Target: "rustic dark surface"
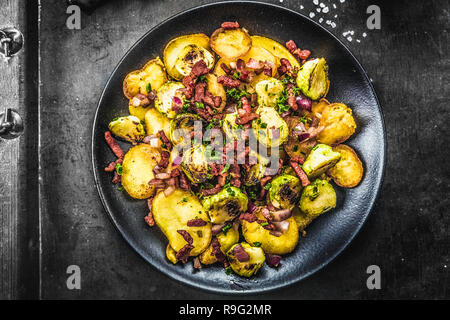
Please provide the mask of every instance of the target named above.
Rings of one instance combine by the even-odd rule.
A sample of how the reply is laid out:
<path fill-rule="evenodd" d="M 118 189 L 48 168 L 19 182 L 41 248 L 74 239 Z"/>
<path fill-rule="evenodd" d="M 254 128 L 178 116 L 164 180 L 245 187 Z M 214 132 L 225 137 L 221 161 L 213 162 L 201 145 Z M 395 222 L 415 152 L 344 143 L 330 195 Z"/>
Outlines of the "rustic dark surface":
<path fill-rule="evenodd" d="M 408 298 L 449 298 L 448 283 L 450 233 L 448 208 L 450 204 L 450 170 L 448 166 L 449 120 L 448 106 L 449 98 L 449 7 L 447 1 L 344 1 L 323 1 L 338 7 L 326 16 L 337 23 L 337 28 L 326 27 L 345 42 L 366 69 L 373 82 L 382 106 L 386 122 L 388 145 L 385 181 L 378 201 L 366 224 L 350 246 L 332 263 L 309 278 L 293 286 L 271 293 L 250 298 L 285 299 L 349 298 L 358 299 L 381 298 L 389 299 Z M 214 1 L 116 1 L 104 5 L 89 15 L 82 15 L 82 30 L 68 30 L 65 26 L 66 6 L 63 1 L 42 1 L 41 42 L 41 108 L 40 121 L 42 254 L 41 259 L 41 297 L 70 299 L 85 298 L 207 299 L 214 298 L 230 298 L 188 288 L 168 278 L 142 260 L 126 243 L 108 220 L 96 192 L 91 171 L 90 156 L 91 125 L 97 101 L 109 75 L 121 57 L 132 44 L 150 28 L 170 16 L 187 8 Z M 69 291 L 66 287 L 66 268 L 74 263 L 82 269 L 82 290 Z M 366 288 L 366 267 L 373 264 L 379 265 L 382 272 L 382 289 L 371 291 Z M 366 25 L 366 7 L 371 4 L 379 4 L 382 15 L 381 30 L 367 30 Z M 266 2 L 276 3 L 306 14 L 315 9 L 312 1 L 283 0 Z M 354 30 L 353 41 L 349 43 L 341 34 L 348 30 Z M 27 285 L 32 286 L 33 281 L 27 281 L 20 295 L 25 297 Z"/>

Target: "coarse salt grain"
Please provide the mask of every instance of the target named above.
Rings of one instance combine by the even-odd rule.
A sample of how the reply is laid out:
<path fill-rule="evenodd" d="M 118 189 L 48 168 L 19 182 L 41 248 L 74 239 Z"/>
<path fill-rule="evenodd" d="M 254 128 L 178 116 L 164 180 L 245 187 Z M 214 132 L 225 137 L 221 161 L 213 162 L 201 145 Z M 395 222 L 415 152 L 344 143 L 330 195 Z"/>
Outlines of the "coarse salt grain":
<path fill-rule="evenodd" d="M 319 4 L 319 0 L 313 0 L 314 5 L 318 5 Z"/>
<path fill-rule="evenodd" d="M 352 37 L 350 35 L 349 37 L 348 35 L 347 40 L 351 42 L 352 41 Z"/>
<path fill-rule="evenodd" d="M 318 8 L 315 10 L 319 13 L 322 11 L 320 10 L 322 9 Z"/>
<path fill-rule="evenodd" d="M 363 37 L 366 37 L 367 35 L 368 34 L 364 32 L 363 35 Z"/>
<path fill-rule="evenodd" d="M 324 7 L 326 8 L 323 8 L 322 12 L 323 10 L 323 13 L 328 13 L 329 12 L 329 8 L 328 7 Z"/>
<path fill-rule="evenodd" d="M 319 23 L 322 23 L 323 22 L 323 18 L 320 18 L 319 21 Z"/>
<path fill-rule="evenodd" d="M 320 6 L 322 8 L 326 7 L 325 6 L 325 4 L 324 3 L 320 3 L 319 7 Z"/>
<path fill-rule="evenodd" d="M 312 19 L 315 15 L 315 13 L 311 12 L 309 14 L 310 19 L 311 17 Z"/>

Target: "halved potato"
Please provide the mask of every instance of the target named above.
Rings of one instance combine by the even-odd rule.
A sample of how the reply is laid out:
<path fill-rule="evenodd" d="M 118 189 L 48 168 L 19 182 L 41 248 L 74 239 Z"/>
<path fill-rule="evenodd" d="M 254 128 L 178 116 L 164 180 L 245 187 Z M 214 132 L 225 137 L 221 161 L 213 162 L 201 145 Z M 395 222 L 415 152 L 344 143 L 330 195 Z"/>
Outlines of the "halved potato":
<path fill-rule="evenodd" d="M 180 74 L 184 77 L 190 74 L 193 67 L 198 61 L 203 60 L 206 64 L 208 68 L 212 68 L 214 65 L 215 59 L 212 53 L 205 49 L 194 44 L 191 44 L 182 49 L 175 63 L 175 67 L 179 74 Z"/>
<path fill-rule="evenodd" d="M 167 137 L 169 134 L 170 120 L 164 114 L 160 113 L 157 109 L 152 107 L 146 112 L 145 117 L 145 124 L 147 135 L 155 135 L 161 130 L 163 130 Z"/>
<path fill-rule="evenodd" d="M 346 145 L 341 144 L 333 148 L 333 151 L 339 152 L 341 154 L 341 158 L 339 162 L 332 168 L 328 170 L 328 173 L 336 184 L 342 187 L 348 188 L 352 188 L 358 185 L 362 179 L 363 173 L 363 168 L 362 163 L 355 151 L 350 147 Z"/>
<path fill-rule="evenodd" d="M 265 229 L 257 222 L 249 222 L 245 220 L 242 221 L 242 232 L 247 242 L 251 244 L 261 242 L 261 248 L 267 253 L 283 255 L 292 252 L 296 246 L 299 238 L 297 225 L 293 216 L 284 221 L 290 222 L 288 230 L 279 237 L 270 234 L 270 231 Z M 256 212 L 257 218 L 266 221 L 259 209 Z"/>
<path fill-rule="evenodd" d="M 256 47 L 260 47 L 265 49 L 280 60 L 282 58 L 286 58 L 294 69 L 296 68 L 299 69 L 300 65 L 293 55 L 289 51 L 286 47 L 274 40 L 264 37 L 255 35 L 251 37 L 252 41 L 252 45 Z"/>
<path fill-rule="evenodd" d="M 265 49 L 264 48 L 253 45 L 249 51 L 246 55 L 240 58 L 241 59 L 247 63 L 250 59 L 251 58 L 252 58 L 257 61 L 261 61 L 263 62 L 268 61 L 272 62 L 275 66 L 272 71 L 272 76 L 275 76 L 277 72 L 277 69 L 280 64 L 279 59 L 278 59 L 271 53 Z"/>
<path fill-rule="evenodd" d="M 129 100 L 139 93 L 146 95 L 152 90 L 156 90 L 160 88 L 167 80 L 167 78 L 165 70 L 164 65 L 159 57 L 157 57 L 146 64 L 142 69 L 133 71 L 127 74 L 124 80 L 123 85 L 123 90 L 124 94 Z"/>
<path fill-rule="evenodd" d="M 235 29 L 226 29 L 220 28 L 215 30 L 210 39 L 210 45 L 213 51 L 217 53 L 221 57 L 227 60 L 231 60 L 236 59 L 243 56 L 247 54 L 252 46 L 252 40 L 247 31 L 244 29 L 239 28 Z"/>
<path fill-rule="evenodd" d="M 165 47 L 163 56 L 164 58 L 164 63 L 167 69 L 167 73 L 172 77 L 180 81 L 183 77 L 175 67 L 176 62 L 180 55 L 180 54 L 185 47 L 193 44 L 204 49 L 209 50 L 209 37 L 204 34 L 201 33 L 197 34 L 191 34 L 178 37 L 170 41 Z"/>
<path fill-rule="evenodd" d="M 132 102 L 133 99 L 130 99 L 129 102 L 129 111 L 130 115 L 137 117 L 140 121 L 144 121 L 145 119 L 145 115 L 148 110 L 153 109 L 153 107 L 152 105 L 142 106 L 134 106 Z"/>
<path fill-rule="evenodd" d="M 216 110 L 220 112 L 225 108 L 226 102 L 226 92 L 222 84 L 218 83 L 217 80 L 217 76 L 211 73 L 206 74 L 207 86 L 207 90 L 212 94 L 215 96 L 220 96 L 222 100 L 221 105 Z"/>
<path fill-rule="evenodd" d="M 186 240 L 176 231 L 178 230 L 184 230 L 189 233 L 193 240 L 192 246 L 194 247 L 189 254 L 192 256 L 196 256 L 206 250 L 210 243 L 211 239 L 211 224 L 208 216 L 196 196 L 191 193 L 177 189 L 167 197 L 163 192 L 159 192 L 154 198 L 152 204 L 152 212 L 156 223 L 168 239 L 172 249 L 177 252 L 187 244 Z M 201 219 L 207 222 L 206 226 L 196 227 L 191 227 L 187 226 L 187 222 L 194 219 Z"/>
<path fill-rule="evenodd" d="M 330 103 L 327 99 L 323 98 L 318 101 L 316 101 L 312 102 L 312 112 L 316 113 L 321 114 L 325 108 L 329 105 L 330 105 Z"/>
<path fill-rule="evenodd" d="M 176 257 L 176 253 L 174 249 L 168 244 L 166 248 L 166 256 L 168 260 L 174 264 L 176 264 L 178 261 Z"/>
<path fill-rule="evenodd" d="M 347 140 L 355 131 L 357 126 L 354 119 L 352 115 L 352 110 L 344 104 L 340 103 L 334 103 L 325 107 L 322 112 L 322 116 L 320 121 L 320 125 L 324 126 L 324 130 L 320 132 L 317 138 L 317 142 L 329 145 L 336 145 L 341 143 Z"/>
<path fill-rule="evenodd" d="M 153 195 L 155 190 L 154 186 L 148 184 L 154 177 L 153 169 L 160 160 L 160 153 L 158 149 L 146 144 L 140 144 L 133 147 L 126 153 L 122 164 L 123 170 L 121 178 L 121 181 L 124 188 L 131 197 L 138 199 L 146 199 Z"/>

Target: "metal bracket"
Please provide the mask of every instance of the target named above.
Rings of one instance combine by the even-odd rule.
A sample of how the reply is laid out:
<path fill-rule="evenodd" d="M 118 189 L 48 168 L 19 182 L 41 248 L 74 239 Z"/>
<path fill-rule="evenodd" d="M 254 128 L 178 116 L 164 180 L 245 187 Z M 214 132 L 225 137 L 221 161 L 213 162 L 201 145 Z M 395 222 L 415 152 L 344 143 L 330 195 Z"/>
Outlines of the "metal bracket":
<path fill-rule="evenodd" d="M 24 41 L 22 33 L 16 28 L 8 27 L 10 28 L 5 28 L 0 30 L 0 53 L 7 61 L 11 57 L 16 54 L 22 49 Z"/>

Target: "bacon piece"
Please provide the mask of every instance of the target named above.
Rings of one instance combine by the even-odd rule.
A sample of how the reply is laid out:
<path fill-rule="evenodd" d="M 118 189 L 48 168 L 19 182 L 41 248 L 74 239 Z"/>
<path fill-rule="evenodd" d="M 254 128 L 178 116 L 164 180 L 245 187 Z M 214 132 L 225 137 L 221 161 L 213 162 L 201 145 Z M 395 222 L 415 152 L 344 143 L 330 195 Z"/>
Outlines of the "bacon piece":
<path fill-rule="evenodd" d="M 262 72 L 264 67 L 264 63 L 260 61 L 255 60 L 254 58 L 250 58 L 246 64 L 245 66 L 250 69 L 254 71 L 254 72 L 258 74 Z"/>
<path fill-rule="evenodd" d="M 156 96 L 156 90 L 151 90 L 148 94 L 148 99 L 152 102 L 155 100 Z"/>
<path fill-rule="evenodd" d="M 144 218 L 145 222 L 151 227 L 152 227 L 156 224 L 155 223 L 152 211 L 152 204 L 153 198 L 149 198 L 147 201 L 148 206 L 149 210 L 149 211 L 148 215 Z"/>
<path fill-rule="evenodd" d="M 112 136 L 110 131 L 106 131 L 105 134 L 105 139 L 108 145 L 118 159 L 123 159 L 124 155 L 124 153 L 120 146 L 119 146 L 117 142 Z"/>
<path fill-rule="evenodd" d="M 311 52 L 308 50 L 302 50 L 298 53 L 298 57 L 303 60 L 305 60 L 310 56 Z"/>
<path fill-rule="evenodd" d="M 239 24 L 236 20 L 235 22 L 223 22 L 221 25 L 222 28 L 226 30 L 232 29 L 236 29 L 239 28 Z"/>
<path fill-rule="evenodd" d="M 207 74 L 210 70 L 207 66 L 205 62 L 206 61 L 200 60 L 196 62 L 192 68 L 191 71 L 190 75 L 195 77 L 196 78 L 202 75 L 203 75 Z"/>
<path fill-rule="evenodd" d="M 280 76 L 284 75 L 285 73 L 289 73 L 292 71 L 292 67 L 289 61 L 285 58 L 281 58 L 280 61 L 280 67 L 278 68 L 278 72 Z"/>
<path fill-rule="evenodd" d="M 112 171 L 116 170 L 116 165 L 118 164 L 122 164 L 123 159 L 117 159 L 117 160 L 112 162 L 104 169 L 106 173 L 107 172 L 114 172 Z"/>
<path fill-rule="evenodd" d="M 213 99 L 214 103 L 214 107 L 217 108 L 219 108 L 221 106 L 222 102 L 222 97 L 218 96 L 214 96 Z"/>
<path fill-rule="evenodd" d="M 241 262 L 245 262 L 249 260 L 250 258 L 248 254 L 244 249 L 242 246 L 243 245 L 237 244 L 233 249 L 233 253 L 237 259 L 238 260 Z"/>
<path fill-rule="evenodd" d="M 163 130 L 160 130 L 158 133 L 161 139 L 165 145 L 168 150 L 172 150 L 173 145 L 172 144 L 165 134 Z"/>
<path fill-rule="evenodd" d="M 297 175 L 300 179 L 302 183 L 303 188 L 304 187 L 310 184 L 310 182 L 306 174 L 300 167 L 298 163 L 291 161 L 290 162 L 290 166 L 293 168 Z"/>
<path fill-rule="evenodd" d="M 214 237 L 212 241 L 211 240 L 211 245 L 213 249 L 211 253 L 211 255 L 216 257 L 219 262 L 223 262 L 226 261 L 226 258 L 224 254 L 221 249 L 219 241 Z"/>
<path fill-rule="evenodd" d="M 296 97 L 294 93 L 293 87 L 295 87 L 291 84 L 287 86 L 288 99 L 287 100 L 288 104 L 290 107 L 292 109 L 296 111 L 298 110 L 298 106 L 296 102 Z"/>
<path fill-rule="evenodd" d="M 204 226 L 208 223 L 207 222 L 199 218 L 200 219 L 194 219 L 190 220 L 187 222 L 187 226 L 192 227 L 199 227 Z"/>
<path fill-rule="evenodd" d="M 142 106 L 144 107 L 149 105 L 150 103 L 150 101 L 148 97 L 149 96 L 139 93 L 137 95 L 132 98 L 130 103 L 134 106 Z"/>
<path fill-rule="evenodd" d="M 163 150 L 162 152 L 161 150 L 161 158 L 158 164 L 158 166 L 162 168 L 166 168 L 168 166 L 170 158 L 170 153 L 167 151 Z"/>
<path fill-rule="evenodd" d="M 215 107 L 215 102 L 213 94 L 208 91 L 205 91 L 204 94 L 204 96 L 202 100 L 205 104 L 210 106 Z M 220 107 L 220 104 L 219 105 Z"/>
<path fill-rule="evenodd" d="M 200 82 L 196 84 L 195 88 L 194 101 L 197 102 L 202 102 L 205 95 L 206 83 Z"/>
<path fill-rule="evenodd" d="M 115 170 L 114 172 L 114 176 L 112 180 L 113 185 L 114 184 L 117 184 L 121 182 L 121 177 Z"/>
<path fill-rule="evenodd" d="M 193 265 L 194 269 L 197 269 L 198 270 L 202 268 L 201 262 L 200 261 L 198 257 L 195 257 L 193 260 Z"/>
<path fill-rule="evenodd" d="M 256 215 L 252 213 L 243 213 L 239 216 L 239 220 L 244 220 L 251 223 L 257 221 L 258 219 Z"/>
<path fill-rule="evenodd" d="M 192 245 L 193 241 L 193 239 L 189 233 L 185 230 L 177 230 L 177 231 L 184 239 L 188 244 Z"/>
<path fill-rule="evenodd" d="M 180 176 L 180 172 L 178 168 L 176 168 L 172 170 L 171 173 L 171 177 L 176 177 Z"/>
<path fill-rule="evenodd" d="M 240 83 L 240 81 L 229 76 L 223 75 L 225 76 L 219 76 L 217 80 L 217 82 L 229 88 L 234 88 L 239 87 Z"/>
<path fill-rule="evenodd" d="M 271 267 L 278 267 L 280 263 L 282 258 L 281 256 L 272 254 L 266 253 L 266 263 Z"/>
<path fill-rule="evenodd" d="M 232 73 L 232 69 L 225 64 L 226 63 L 221 63 L 220 67 L 221 67 L 224 72 L 229 75 L 230 74 Z"/>
<path fill-rule="evenodd" d="M 217 194 L 222 188 L 223 187 L 218 184 L 213 188 L 209 189 L 203 189 L 202 192 L 203 195 L 206 196 Z"/>
<path fill-rule="evenodd" d="M 185 172 L 180 172 L 179 183 L 180 189 L 184 191 L 188 191 L 190 190 L 190 186 L 187 180 L 187 178 L 184 173 Z"/>
<path fill-rule="evenodd" d="M 290 161 L 295 162 L 302 164 L 303 164 L 305 160 L 303 157 L 297 156 L 293 156 L 295 157 L 291 157 L 290 160 Z"/>
<path fill-rule="evenodd" d="M 190 252 L 194 247 L 191 245 L 190 244 L 186 244 L 184 247 L 179 250 L 176 254 L 176 259 L 182 262 L 182 263 L 186 263 L 188 260 L 190 253 Z"/>
<path fill-rule="evenodd" d="M 189 99 L 192 97 L 195 84 L 194 79 L 191 75 L 187 75 L 189 76 L 185 76 L 182 81 L 183 84 L 186 88 L 184 92 L 187 99 Z"/>
<path fill-rule="evenodd" d="M 289 40 L 285 45 L 290 52 L 293 53 L 297 48 L 297 46 L 293 40 Z"/>

